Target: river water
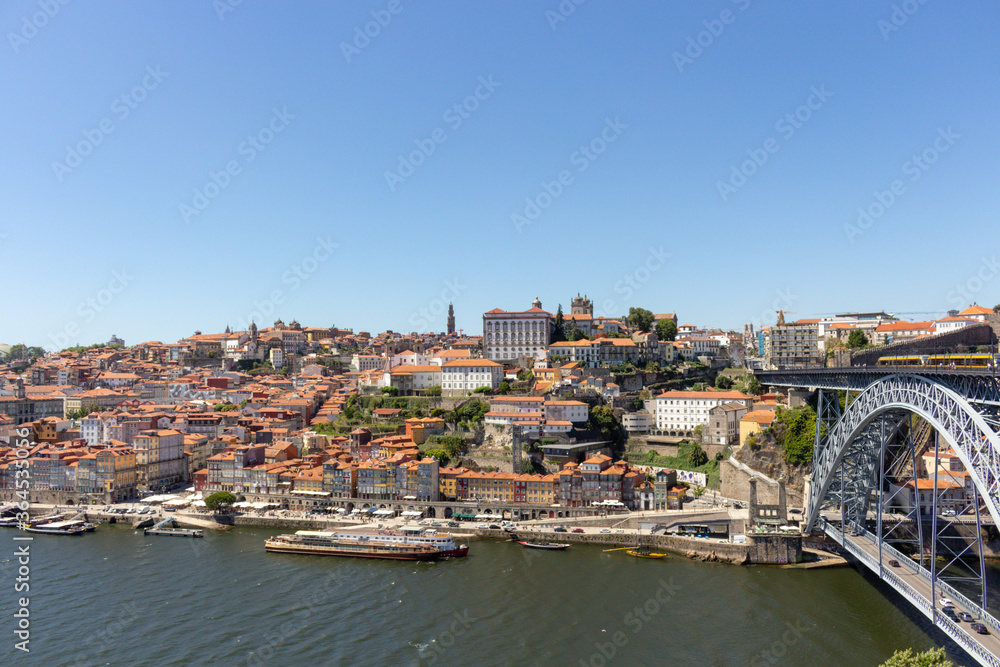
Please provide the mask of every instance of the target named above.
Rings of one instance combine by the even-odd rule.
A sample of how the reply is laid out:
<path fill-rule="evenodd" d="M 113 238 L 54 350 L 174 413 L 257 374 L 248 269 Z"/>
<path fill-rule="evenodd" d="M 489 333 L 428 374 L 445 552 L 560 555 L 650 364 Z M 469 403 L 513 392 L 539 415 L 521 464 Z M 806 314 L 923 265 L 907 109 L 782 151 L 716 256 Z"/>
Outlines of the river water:
<path fill-rule="evenodd" d="M 927 649 L 946 642 L 896 594 L 868 575 L 851 568 L 801 570 L 699 563 L 680 558 L 644 560 L 584 544 L 559 553 L 528 550 L 510 542 L 474 541 L 468 559 L 420 564 L 264 553 L 263 540 L 279 530 L 242 527 L 223 533 L 207 531 L 204 540 L 146 536 L 125 526 L 103 526 L 95 533 L 74 537 L 36 535 L 30 546 L 30 593 L 15 593 L 14 529 L 1 531 L 4 636 L 1 665 L 500 665 L 878 665 L 899 648 Z M 29 595 L 30 654 L 14 649 L 17 598 Z M 962 652 L 948 651 L 957 664 L 970 664 Z"/>

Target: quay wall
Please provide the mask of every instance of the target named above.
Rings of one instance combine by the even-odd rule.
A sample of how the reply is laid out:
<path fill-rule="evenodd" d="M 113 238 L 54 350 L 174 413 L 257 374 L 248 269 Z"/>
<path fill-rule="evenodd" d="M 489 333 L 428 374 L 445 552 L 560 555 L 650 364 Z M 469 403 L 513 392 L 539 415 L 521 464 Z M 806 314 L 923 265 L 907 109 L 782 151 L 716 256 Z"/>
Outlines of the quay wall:
<path fill-rule="evenodd" d="M 802 541 L 800 535 L 781 535 L 777 534 L 747 535 L 747 544 L 743 545 L 707 539 L 689 538 L 667 535 L 630 535 L 625 538 L 621 535 L 542 532 L 533 531 L 529 536 L 531 540 L 595 544 L 616 547 L 633 546 L 638 544 L 657 548 L 698 560 L 726 562 L 737 564 L 787 564 L 802 561 Z M 477 530 L 475 535 L 486 538 L 509 539 L 507 532 L 492 530 Z"/>

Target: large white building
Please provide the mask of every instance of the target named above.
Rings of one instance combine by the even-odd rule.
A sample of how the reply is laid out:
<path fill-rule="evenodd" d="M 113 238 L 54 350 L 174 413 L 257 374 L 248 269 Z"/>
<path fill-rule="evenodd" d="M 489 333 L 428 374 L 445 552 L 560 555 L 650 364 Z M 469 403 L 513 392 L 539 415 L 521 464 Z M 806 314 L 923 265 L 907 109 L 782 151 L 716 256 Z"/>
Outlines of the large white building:
<path fill-rule="evenodd" d="M 503 365 L 484 359 L 463 359 L 444 363 L 441 367 L 441 378 L 442 396 L 449 397 L 463 396 L 481 387 L 497 388 L 503 378 Z"/>
<path fill-rule="evenodd" d="M 541 359 L 546 358 L 554 319 L 552 314 L 542 309 L 540 301 L 536 298 L 529 310 L 517 312 L 494 309 L 485 313 L 483 317 L 483 340 L 484 358 L 491 360 L 512 360 L 524 356 L 529 356 Z"/>
<path fill-rule="evenodd" d="M 738 391 L 669 391 L 656 396 L 656 428 L 661 431 L 666 431 L 667 435 L 684 436 L 692 436 L 696 427 L 706 425 L 709 421 L 711 408 L 731 402 L 740 402 L 751 410 L 753 399 L 749 396 Z"/>

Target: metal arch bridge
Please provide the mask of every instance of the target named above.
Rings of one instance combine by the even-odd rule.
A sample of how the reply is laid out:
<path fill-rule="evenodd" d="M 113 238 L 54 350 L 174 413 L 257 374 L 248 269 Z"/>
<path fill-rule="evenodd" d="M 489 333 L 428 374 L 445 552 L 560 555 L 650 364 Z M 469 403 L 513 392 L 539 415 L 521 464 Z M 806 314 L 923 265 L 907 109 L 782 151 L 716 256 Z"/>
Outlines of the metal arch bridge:
<path fill-rule="evenodd" d="M 987 611 L 986 571 L 982 545 L 982 513 L 988 512 L 994 526 L 1000 526 L 1000 380 L 994 372 L 972 369 L 853 367 L 784 370 L 756 373 L 761 384 L 818 390 L 816 432 L 805 533 L 818 529 L 831 537 L 886 582 L 896 589 L 981 664 L 1000 667 L 1000 621 Z M 960 610 L 970 614 L 989 629 L 990 635 L 980 635 L 940 610 L 938 600 L 946 596 Z M 929 439 L 933 441 L 933 467 L 930 481 L 918 478 L 920 448 Z M 951 476 L 939 457 L 946 445 L 953 450 L 968 475 Z M 975 518 L 975 524 L 965 529 L 944 514 Z M 964 483 L 965 493 L 952 493 Z"/>

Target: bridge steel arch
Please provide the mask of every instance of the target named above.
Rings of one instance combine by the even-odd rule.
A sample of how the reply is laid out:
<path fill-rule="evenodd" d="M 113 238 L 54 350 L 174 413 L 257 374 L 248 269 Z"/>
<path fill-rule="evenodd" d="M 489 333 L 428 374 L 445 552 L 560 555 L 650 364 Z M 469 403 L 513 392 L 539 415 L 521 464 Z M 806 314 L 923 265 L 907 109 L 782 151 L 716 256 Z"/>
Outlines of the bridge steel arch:
<path fill-rule="evenodd" d="M 813 464 L 806 533 L 812 530 L 833 483 L 848 461 L 853 469 L 850 475 L 841 474 L 840 500 L 845 510 L 850 509 L 852 515 L 864 517 L 871 494 L 876 482 L 876 472 L 884 438 L 873 432 L 887 427 L 898 429 L 908 413 L 917 414 L 930 423 L 953 449 L 969 474 L 996 525 L 1000 525 L 1000 437 L 987 420 L 994 421 L 991 408 L 983 404 L 985 416 L 967 399 L 950 387 L 921 375 L 902 373 L 880 377 L 849 402 L 840 418 L 817 443 Z"/>

